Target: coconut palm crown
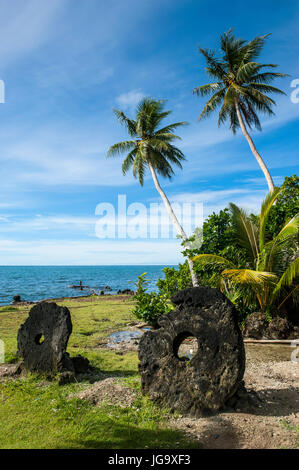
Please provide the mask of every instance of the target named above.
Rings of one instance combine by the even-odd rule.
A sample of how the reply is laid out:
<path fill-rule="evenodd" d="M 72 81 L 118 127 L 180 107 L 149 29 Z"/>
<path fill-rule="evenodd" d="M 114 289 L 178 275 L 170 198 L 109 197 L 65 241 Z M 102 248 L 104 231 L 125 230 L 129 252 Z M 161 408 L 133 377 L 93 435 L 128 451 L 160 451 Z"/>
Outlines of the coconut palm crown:
<path fill-rule="evenodd" d="M 179 122 L 158 128 L 164 118 L 168 117 L 171 111 L 164 111 L 164 106 L 165 100 L 154 100 L 150 98 L 144 98 L 138 105 L 136 111 L 136 120 L 130 119 L 121 111 L 114 109 L 114 113 L 121 124 L 125 126 L 128 133 L 133 139 L 113 144 L 108 151 L 107 157 L 117 156 L 124 153 L 128 153 L 122 165 L 122 169 L 124 176 L 132 167 L 134 177 L 139 179 L 140 184 L 143 185 L 146 168 L 150 165 L 154 168 L 156 172 L 162 176 L 170 179 L 174 174 L 172 166 L 173 164 L 182 169 L 181 161 L 185 160 L 184 154 L 171 142 L 181 138 L 173 133 L 176 128 L 188 124 L 185 122 Z"/>
<path fill-rule="evenodd" d="M 199 51 L 204 57 L 207 64 L 206 71 L 211 77 L 216 78 L 216 82 L 194 88 L 193 93 L 199 96 L 205 96 L 213 92 L 213 96 L 209 99 L 200 115 L 199 119 L 207 117 L 220 105 L 222 105 L 218 117 L 218 124 L 220 125 L 229 120 L 231 130 L 235 133 L 240 124 L 238 118 L 235 103 L 238 102 L 241 113 L 249 128 L 255 127 L 261 131 L 261 125 L 257 112 L 263 112 L 269 115 L 275 114 L 272 108 L 276 101 L 266 95 L 271 93 L 286 94 L 281 90 L 270 85 L 275 78 L 288 76 L 286 74 L 270 71 L 265 72 L 263 68 L 276 68 L 276 64 L 262 64 L 256 61 L 269 34 L 257 37 L 248 43 L 244 40 L 236 38 L 230 30 L 220 37 L 222 57 L 216 59 L 214 51 L 199 47 Z"/>

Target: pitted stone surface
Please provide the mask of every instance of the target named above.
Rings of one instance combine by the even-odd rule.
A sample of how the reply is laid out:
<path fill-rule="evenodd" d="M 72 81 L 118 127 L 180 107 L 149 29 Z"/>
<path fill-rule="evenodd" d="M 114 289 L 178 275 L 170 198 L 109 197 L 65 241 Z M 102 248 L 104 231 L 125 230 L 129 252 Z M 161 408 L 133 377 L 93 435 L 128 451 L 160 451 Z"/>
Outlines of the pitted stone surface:
<path fill-rule="evenodd" d="M 41 372 L 54 372 L 66 370 L 74 371 L 74 366 L 69 356 L 66 352 L 69 337 L 72 331 L 72 326 L 70 312 L 66 307 L 60 307 L 55 303 L 41 302 L 32 308 L 26 321 L 20 328 L 18 334 L 18 353 L 23 359 L 24 365 L 27 370 Z"/>
<path fill-rule="evenodd" d="M 237 315 L 233 304 L 218 290 L 204 287 L 181 290 L 171 301 L 177 306 L 173 311 L 160 317 L 158 321 L 160 329 L 146 332 L 139 342 L 139 370 L 141 374 L 142 392 L 147 393 L 154 399 L 169 406 L 174 410 L 199 415 L 206 410 L 215 411 L 220 409 L 230 397 L 234 395 L 242 381 L 245 368 L 245 352 L 242 336 L 237 323 Z M 190 361 L 179 359 L 177 354 L 180 345 L 185 338 L 194 335 L 199 343 L 197 352 Z"/>

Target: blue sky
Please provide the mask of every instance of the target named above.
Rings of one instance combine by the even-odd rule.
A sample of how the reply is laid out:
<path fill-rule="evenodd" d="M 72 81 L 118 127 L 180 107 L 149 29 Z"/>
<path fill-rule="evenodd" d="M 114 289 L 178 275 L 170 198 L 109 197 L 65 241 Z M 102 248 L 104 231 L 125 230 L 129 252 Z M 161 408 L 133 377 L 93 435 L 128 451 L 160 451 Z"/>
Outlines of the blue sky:
<path fill-rule="evenodd" d="M 173 110 L 171 121 L 189 121 L 189 125 L 182 129 L 180 146 L 187 158 L 183 171 L 178 170 L 172 181 L 161 181 L 170 199 L 176 201 L 203 202 L 205 216 L 226 206 L 231 201 L 255 212 L 268 189 L 264 178 L 242 134 L 233 136 L 227 127 L 217 128 L 216 117 L 199 123 L 197 119 L 205 101 L 192 96 L 191 89 L 210 81 L 204 71 L 204 64 L 196 45 L 218 49 L 219 35 L 233 26 L 236 35 L 249 40 L 257 35 L 272 33 L 260 61 L 280 64 L 278 70 L 291 75 L 275 83 L 288 94 L 277 98 L 276 117 L 262 118 L 263 132 L 252 132 L 255 142 L 277 185 L 287 176 L 298 172 L 298 134 L 299 104 L 291 102 L 291 80 L 299 79 L 298 46 L 299 4 L 297 0 L 276 0 L 250 1 L 250 7 L 239 1 L 171 0 L 104 0 L 26 0 L 0 0 L 0 77 L 5 83 L 5 103 L 0 105 L 0 149 L 1 161 L 0 210 L 0 265 L 94 264 L 172 264 L 182 260 L 178 240 L 150 239 L 125 240 L 96 238 L 96 206 L 103 201 L 116 205 L 118 194 L 126 194 L 128 203 L 139 202 L 148 205 L 159 200 L 149 174 L 142 189 L 130 174 L 124 178 L 120 169 L 121 159 L 106 160 L 105 155 L 110 145 L 127 137 L 115 120 L 112 108 L 120 108 L 130 115 L 141 96 L 168 99 L 167 108 Z"/>

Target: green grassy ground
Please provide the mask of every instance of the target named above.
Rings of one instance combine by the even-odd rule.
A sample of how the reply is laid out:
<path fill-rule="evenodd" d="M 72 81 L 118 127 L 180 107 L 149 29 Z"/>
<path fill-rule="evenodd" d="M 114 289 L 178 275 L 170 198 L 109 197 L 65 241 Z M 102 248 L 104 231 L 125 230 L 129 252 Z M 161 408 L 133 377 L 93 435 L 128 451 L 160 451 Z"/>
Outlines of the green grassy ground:
<path fill-rule="evenodd" d="M 131 314 L 133 301 L 116 296 L 102 299 L 94 297 L 84 300 L 67 300 L 56 302 L 69 308 L 72 316 L 73 329 L 68 348 L 70 355 L 81 354 L 89 359 L 92 366 L 98 368 L 109 377 L 116 377 L 125 384 L 136 389 L 137 397 L 134 405 L 126 408 L 104 404 L 98 408 L 85 401 L 75 398 L 69 399 L 70 395 L 90 386 L 88 381 L 60 386 L 54 381 L 33 375 L 0 383 L 0 448 L 69 448 L 166 448 L 198 448 L 199 444 L 190 440 L 182 433 L 169 428 L 167 422 L 169 411 L 157 406 L 140 393 L 140 380 L 137 369 L 138 364 L 137 353 L 129 352 L 121 356 L 112 351 L 100 349 L 99 345 L 111 332 L 126 329 L 127 324 L 134 319 Z M 5 362 L 14 362 L 17 358 L 17 331 L 28 315 L 29 307 L 1 307 L 0 312 L 0 337 L 5 343 Z M 102 322 L 103 317 L 110 320 Z"/>

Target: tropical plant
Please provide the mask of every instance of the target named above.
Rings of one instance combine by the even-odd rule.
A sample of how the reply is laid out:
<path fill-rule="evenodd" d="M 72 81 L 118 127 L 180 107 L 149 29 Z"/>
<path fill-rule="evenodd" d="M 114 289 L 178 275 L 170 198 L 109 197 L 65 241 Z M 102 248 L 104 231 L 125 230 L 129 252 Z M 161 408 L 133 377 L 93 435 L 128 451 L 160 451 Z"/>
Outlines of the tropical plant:
<path fill-rule="evenodd" d="M 186 256 L 193 257 L 198 254 L 207 254 L 213 252 L 218 255 L 223 256 L 235 263 L 240 263 L 244 255 L 243 247 L 238 244 L 234 237 L 234 231 L 232 226 L 231 215 L 228 208 L 225 208 L 217 214 L 214 212 L 208 216 L 206 220 L 204 221 L 202 229 L 196 228 L 190 239 L 189 247 L 182 253 Z M 196 247 L 196 243 L 192 243 L 193 239 L 197 239 L 201 242 Z M 198 273 L 198 265 L 194 268 Z"/>
<path fill-rule="evenodd" d="M 114 110 L 115 115 L 121 124 L 125 126 L 131 140 L 120 142 L 111 146 L 107 154 L 107 157 L 119 156 L 120 154 L 127 153 L 126 157 L 122 165 L 122 169 L 124 176 L 132 167 L 134 177 L 139 179 L 141 186 L 143 186 L 145 172 L 147 168 L 150 170 L 155 186 L 163 201 L 170 218 L 178 233 L 184 242 L 187 238 L 186 234 L 178 220 L 166 195 L 160 185 L 157 174 L 170 179 L 174 174 L 172 164 L 176 165 L 180 168 L 183 168 L 181 162 L 186 159 L 181 151 L 171 143 L 179 137 L 173 133 L 175 129 L 188 123 L 185 122 L 178 122 L 159 128 L 162 121 L 170 115 L 171 111 L 164 111 L 164 100 L 156 100 L 149 98 L 143 98 L 137 106 L 135 120 L 128 118 L 122 111 Z M 188 259 L 189 267 L 192 279 L 193 286 L 198 286 L 198 281 L 196 275 L 193 269 L 193 261 Z"/>
<path fill-rule="evenodd" d="M 136 306 L 132 312 L 135 317 L 146 322 L 151 325 L 155 327 L 157 326 L 157 321 L 160 316 L 168 312 L 172 308 L 168 301 L 167 296 L 163 295 L 158 295 L 157 293 L 153 292 L 148 293 L 147 290 L 148 279 L 145 277 L 147 273 L 143 273 L 142 275 L 138 276 L 138 282 L 134 285 L 136 285 L 137 289 L 134 299 L 136 300 Z"/>
<path fill-rule="evenodd" d="M 145 272 L 139 276 L 137 282 L 133 282 L 133 283 L 137 289 L 135 295 L 137 295 L 141 294 L 145 292 L 150 281 L 146 278 L 147 272 Z"/>
<path fill-rule="evenodd" d="M 295 216 L 299 211 L 299 177 L 295 174 L 289 177 L 285 177 L 284 181 L 281 187 L 282 190 L 275 203 L 272 207 L 270 211 L 269 216 L 267 223 L 267 231 L 273 236 L 279 233 L 279 232 L 286 221 L 287 220 Z"/>
<path fill-rule="evenodd" d="M 267 68 L 276 68 L 276 64 L 262 64 L 256 61 L 262 49 L 269 34 L 257 37 L 248 42 L 235 37 L 231 30 L 220 36 L 220 43 L 222 54 L 218 59 L 213 50 L 204 49 L 199 46 L 199 51 L 204 57 L 207 63 L 206 72 L 217 81 L 193 89 L 194 94 L 203 97 L 212 93 L 212 97 L 208 100 L 199 116 L 199 120 L 208 117 L 221 105 L 218 117 L 219 126 L 228 120 L 233 134 L 240 127 L 249 144 L 250 148 L 265 176 L 271 193 L 274 189 L 273 180 L 265 163 L 256 148 L 246 126 L 251 130 L 253 126 L 261 131 L 261 124 L 257 113 L 261 112 L 271 115 L 275 114 L 272 109 L 276 102 L 267 95 L 273 93 L 281 94 L 285 93 L 269 84 L 276 78 L 288 76 L 285 74 L 263 70 Z"/>
<path fill-rule="evenodd" d="M 262 204 L 260 214 L 257 220 L 247 215 L 245 211 L 234 204 L 230 203 L 231 216 L 236 240 L 244 248 L 246 255 L 246 265 L 241 267 L 221 256 L 213 254 L 202 254 L 195 257 L 194 261 L 201 267 L 209 266 L 216 270 L 220 270 L 221 274 L 220 287 L 231 297 L 236 290 L 242 293 L 246 304 L 258 303 L 261 311 L 266 312 L 280 310 L 288 298 L 292 297 L 295 303 L 298 299 L 298 286 L 299 266 L 298 247 L 296 242 L 299 224 L 299 214 L 288 220 L 274 238 L 268 239 L 266 228 L 270 210 L 281 192 L 281 188 L 275 188 L 273 192 L 268 194 Z"/>
<path fill-rule="evenodd" d="M 189 269 L 187 263 L 183 263 L 178 265 L 178 269 L 171 267 L 167 267 L 163 268 L 164 278 L 159 278 L 157 282 L 157 286 L 159 290 L 159 295 L 165 295 L 169 299 L 173 296 L 179 291 L 183 289 L 191 287 L 192 283 Z"/>

